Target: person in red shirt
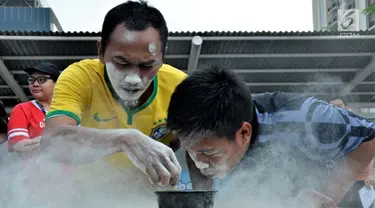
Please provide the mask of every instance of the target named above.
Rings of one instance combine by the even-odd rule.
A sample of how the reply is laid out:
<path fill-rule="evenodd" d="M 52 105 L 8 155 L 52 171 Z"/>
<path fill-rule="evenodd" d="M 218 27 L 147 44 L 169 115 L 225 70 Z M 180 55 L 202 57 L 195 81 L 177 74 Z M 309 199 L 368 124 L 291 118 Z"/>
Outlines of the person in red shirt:
<path fill-rule="evenodd" d="M 22 152 L 29 152 L 39 147 L 40 139 L 44 129 L 46 113 L 49 109 L 52 98 L 54 86 L 60 74 L 59 70 L 54 64 L 43 62 L 36 66 L 25 69 L 25 72 L 29 74 L 28 80 L 30 93 L 36 99 L 31 101 L 18 104 L 13 109 L 10 116 L 8 126 L 8 147 L 9 151 Z"/>

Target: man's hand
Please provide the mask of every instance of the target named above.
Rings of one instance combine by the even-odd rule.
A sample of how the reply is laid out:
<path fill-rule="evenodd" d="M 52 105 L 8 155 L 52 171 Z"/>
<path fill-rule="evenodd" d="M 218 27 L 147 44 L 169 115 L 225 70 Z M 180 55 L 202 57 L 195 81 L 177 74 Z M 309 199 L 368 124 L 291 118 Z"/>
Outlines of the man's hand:
<path fill-rule="evenodd" d="M 36 149 L 40 146 L 41 137 L 37 137 L 33 139 L 25 139 L 20 141 L 13 145 L 13 150 L 17 152 L 28 152 L 32 151 Z"/>
<path fill-rule="evenodd" d="M 309 189 L 304 189 L 298 194 L 297 199 L 297 207 L 312 208 L 337 208 L 337 206 L 335 202 L 333 200 L 326 196 L 313 190 Z"/>
<path fill-rule="evenodd" d="M 139 131 L 133 131 L 129 136 L 129 132 L 125 137 L 132 137 L 131 141 L 127 140 L 122 142 L 121 149 L 127 154 L 129 158 L 133 163 L 136 166 L 149 176 L 150 180 L 152 184 L 158 184 L 164 186 L 170 184 L 171 186 L 175 186 L 179 179 L 182 169 L 172 149 L 169 147 L 145 135 Z"/>
<path fill-rule="evenodd" d="M 178 138 L 175 138 L 174 140 L 170 142 L 169 146 L 174 152 L 178 151 L 181 146 L 180 141 Z"/>
<path fill-rule="evenodd" d="M 7 134 L 3 133 L 5 134 L 0 134 L 0 144 L 1 144 L 7 141 L 8 139 Z"/>

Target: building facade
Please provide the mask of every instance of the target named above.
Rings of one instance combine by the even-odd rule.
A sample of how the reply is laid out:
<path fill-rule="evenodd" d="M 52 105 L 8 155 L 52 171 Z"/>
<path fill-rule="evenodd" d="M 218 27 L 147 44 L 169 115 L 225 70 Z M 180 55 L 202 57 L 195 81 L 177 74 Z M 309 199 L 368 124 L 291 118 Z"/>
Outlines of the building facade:
<path fill-rule="evenodd" d="M 342 13 L 340 13 L 340 10 L 350 11 L 350 10 L 358 12 L 350 17 L 356 20 L 352 23 L 356 26 L 346 31 L 356 31 L 360 30 L 364 31 L 369 30 L 375 30 L 375 17 L 370 15 L 363 14 L 363 10 L 369 6 L 375 4 L 375 0 L 312 0 L 313 18 L 314 31 L 323 31 L 321 30 L 337 31 L 335 30 L 343 31 L 341 26 L 341 29 L 339 24 L 343 22 Z M 352 111 L 359 114 L 364 115 L 371 120 L 375 121 L 375 108 L 368 106 L 366 107 L 352 107 Z M 346 33 L 349 34 L 354 34 L 352 33 Z"/>
<path fill-rule="evenodd" d="M 375 3 L 375 0 L 312 0 L 313 20 L 314 30 L 318 31 L 323 30 L 337 30 L 341 24 L 339 19 L 340 15 L 340 9 L 347 10 L 357 10 L 357 15 L 354 19 L 356 20 L 355 24 L 357 29 L 355 30 L 371 30 L 375 29 L 375 17 L 363 14 L 362 11 L 367 7 Z"/>
<path fill-rule="evenodd" d="M 46 2 L 41 0 L 11 0 L 13 1 L 0 0 L 0 16 L 3 18 L 0 18 L 0 30 L 5 31 L 63 31 L 63 30 L 56 16 L 51 8 L 49 8 Z"/>

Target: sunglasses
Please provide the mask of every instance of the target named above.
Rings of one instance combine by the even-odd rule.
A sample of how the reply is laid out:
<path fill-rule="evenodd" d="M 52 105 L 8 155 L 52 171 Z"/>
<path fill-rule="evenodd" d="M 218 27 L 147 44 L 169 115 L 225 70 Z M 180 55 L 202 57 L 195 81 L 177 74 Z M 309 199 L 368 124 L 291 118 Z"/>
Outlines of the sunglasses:
<path fill-rule="evenodd" d="M 28 76 L 27 82 L 30 84 L 34 84 L 36 80 L 39 84 L 42 84 L 46 82 L 47 80 L 52 79 L 51 77 L 47 76 L 42 76 L 36 77 L 30 76 L 29 78 Z"/>

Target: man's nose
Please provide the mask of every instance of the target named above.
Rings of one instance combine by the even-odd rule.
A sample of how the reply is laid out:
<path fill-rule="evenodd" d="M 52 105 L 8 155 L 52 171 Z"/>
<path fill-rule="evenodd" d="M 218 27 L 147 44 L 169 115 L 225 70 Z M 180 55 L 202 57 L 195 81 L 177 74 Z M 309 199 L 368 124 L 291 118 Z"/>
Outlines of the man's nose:
<path fill-rule="evenodd" d="M 137 84 L 141 82 L 141 79 L 138 73 L 130 73 L 125 77 L 125 81 L 129 83 L 130 84 L 136 85 Z"/>
<path fill-rule="evenodd" d="M 39 83 L 36 79 L 32 84 L 33 87 L 38 87 L 39 85 Z"/>
<path fill-rule="evenodd" d="M 203 163 L 207 163 L 208 164 L 210 162 L 209 157 L 206 156 L 202 154 L 196 154 L 196 160 Z"/>
<path fill-rule="evenodd" d="M 197 168 L 202 169 L 209 168 L 210 165 L 208 161 L 203 160 L 199 157 L 198 156 L 195 160 L 195 164 Z"/>

